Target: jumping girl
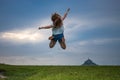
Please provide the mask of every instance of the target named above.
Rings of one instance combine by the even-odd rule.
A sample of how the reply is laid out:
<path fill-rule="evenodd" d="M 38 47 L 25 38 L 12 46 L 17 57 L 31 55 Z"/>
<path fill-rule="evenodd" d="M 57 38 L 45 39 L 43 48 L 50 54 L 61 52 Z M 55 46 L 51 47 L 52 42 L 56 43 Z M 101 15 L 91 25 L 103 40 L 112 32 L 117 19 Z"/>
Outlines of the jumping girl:
<path fill-rule="evenodd" d="M 52 14 L 51 19 L 53 23 L 54 24 L 42 27 L 37 28 L 40 29 L 48 29 L 52 28 L 52 36 L 49 37 L 49 40 L 51 40 L 49 46 L 51 48 L 53 48 L 57 41 L 59 41 L 59 43 L 62 49 L 66 49 L 66 47 L 64 35 L 64 30 L 63 21 L 67 16 L 67 15 L 70 10 L 70 8 L 69 7 L 63 17 L 62 17 L 57 13 Z"/>

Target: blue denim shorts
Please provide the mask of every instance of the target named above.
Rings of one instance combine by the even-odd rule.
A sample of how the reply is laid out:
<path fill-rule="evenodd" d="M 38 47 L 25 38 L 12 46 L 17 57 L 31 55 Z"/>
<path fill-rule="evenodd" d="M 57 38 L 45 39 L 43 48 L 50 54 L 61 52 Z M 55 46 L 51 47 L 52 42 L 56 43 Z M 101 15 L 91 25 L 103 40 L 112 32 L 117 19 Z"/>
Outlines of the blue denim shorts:
<path fill-rule="evenodd" d="M 61 42 L 63 37 L 64 37 L 63 33 L 61 34 L 53 35 L 54 38 L 51 40 L 57 41 L 57 39 L 60 43 Z"/>

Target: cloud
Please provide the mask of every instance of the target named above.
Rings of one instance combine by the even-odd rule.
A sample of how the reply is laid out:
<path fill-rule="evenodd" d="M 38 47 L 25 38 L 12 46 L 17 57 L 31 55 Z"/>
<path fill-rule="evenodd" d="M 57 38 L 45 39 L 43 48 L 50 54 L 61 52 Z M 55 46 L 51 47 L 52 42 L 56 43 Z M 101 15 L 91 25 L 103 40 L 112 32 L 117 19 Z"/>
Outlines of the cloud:
<path fill-rule="evenodd" d="M 55 55 L 51 54 L 53 55 L 51 56 L 47 57 L 49 56 L 36 57 L 22 56 L 4 56 L 0 57 L 0 63 L 3 63 L 15 65 L 66 65 L 75 64 L 76 61 L 77 60 L 72 57 L 73 56 L 69 57 L 71 56 L 67 57 L 63 54 Z"/>
<path fill-rule="evenodd" d="M 29 27 L 31 28 L 26 28 L 20 29 L 20 28 L 7 31 L 3 32 L 0 32 L 0 39 L 4 41 L 16 43 L 17 41 L 18 44 L 25 43 L 34 43 L 43 42 L 47 40 L 49 38 L 47 37 L 51 35 L 50 32 L 52 31 L 42 30 L 38 30 L 38 27 Z M 46 19 L 42 19 L 44 20 L 39 20 L 40 23 L 35 23 L 43 26 L 49 25 L 48 24 L 50 25 L 50 21 Z M 45 24 L 46 22 L 46 25 Z"/>
<path fill-rule="evenodd" d="M 97 39 L 87 40 L 81 41 L 80 40 L 79 45 L 83 46 L 88 45 L 103 45 L 111 43 L 120 42 L 120 38 L 107 38 L 103 39 Z"/>
<path fill-rule="evenodd" d="M 91 19 L 91 14 L 86 17 L 85 15 L 78 17 L 72 16 L 67 18 L 64 22 L 65 30 L 67 34 L 73 33 L 73 34 L 77 32 L 77 31 L 81 32 L 96 28 L 103 27 L 107 27 L 110 28 L 107 26 L 114 25 L 120 25 L 118 18 L 117 20 L 116 17 L 110 16 L 112 17 L 105 17 L 101 16 L 96 18 L 97 17 L 92 17 Z"/>
<path fill-rule="evenodd" d="M 21 30 L 13 31 L 15 30 L 11 31 L 5 32 L 0 33 L 0 39 L 4 39 L 5 40 L 15 42 L 13 41 L 21 43 L 32 42 L 32 43 L 41 42 L 45 40 L 47 35 L 42 33 L 40 33 L 36 31 L 33 33 L 34 30 L 30 29 L 23 29 L 25 30 Z"/>
<path fill-rule="evenodd" d="M 0 57 L 0 62 L 3 63 L 15 65 L 25 65 L 38 64 L 38 62 L 35 58 L 23 56 L 4 56 Z"/>

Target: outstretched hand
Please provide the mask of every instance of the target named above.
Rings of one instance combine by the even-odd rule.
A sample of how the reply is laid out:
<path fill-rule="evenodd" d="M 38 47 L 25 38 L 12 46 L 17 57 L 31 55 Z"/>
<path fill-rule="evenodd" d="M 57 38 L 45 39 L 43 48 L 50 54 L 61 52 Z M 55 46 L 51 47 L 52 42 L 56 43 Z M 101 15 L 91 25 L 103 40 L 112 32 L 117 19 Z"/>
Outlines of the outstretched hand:
<path fill-rule="evenodd" d="M 70 8 L 68 8 L 67 11 L 68 13 L 70 10 Z"/>
<path fill-rule="evenodd" d="M 40 29 L 42 29 L 42 27 L 37 28 Z"/>

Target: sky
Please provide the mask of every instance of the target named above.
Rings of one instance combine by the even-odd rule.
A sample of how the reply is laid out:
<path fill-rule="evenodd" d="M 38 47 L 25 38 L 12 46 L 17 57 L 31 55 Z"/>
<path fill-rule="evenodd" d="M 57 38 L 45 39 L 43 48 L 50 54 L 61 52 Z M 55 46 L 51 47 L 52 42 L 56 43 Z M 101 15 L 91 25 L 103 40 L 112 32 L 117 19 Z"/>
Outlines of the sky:
<path fill-rule="evenodd" d="M 119 7 L 120 0 L 0 0 L 0 63 L 3 63 L 15 65 L 80 65 L 89 58 L 94 62 L 100 65 L 120 65 L 120 5 Z M 53 49 L 49 48 L 49 42 L 48 37 L 52 35 L 52 30 L 50 29 L 45 30 L 47 29 L 38 30 L 38 27 L 43 26 L 51 25 L 52 23 L 51 19 L 51 15 L 56 12 L 63 16 L 66 11 L 70 7 L 70 11 L 67 17 L 64 21 L 64 28 L 65 28 L 64 32 L 67 48 L 64 50 L 61 48 L 58 42 L 57 43 L 54 47 Z"/>

